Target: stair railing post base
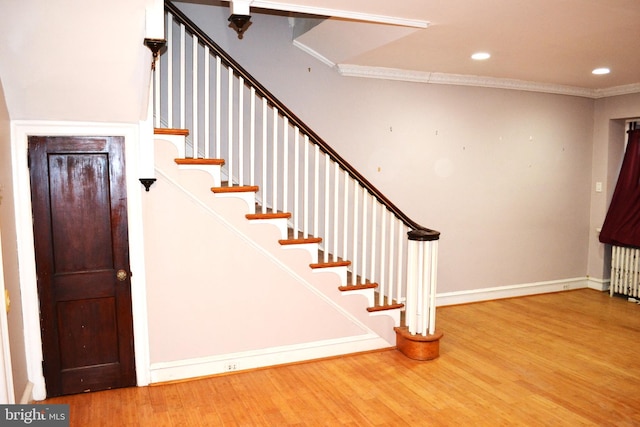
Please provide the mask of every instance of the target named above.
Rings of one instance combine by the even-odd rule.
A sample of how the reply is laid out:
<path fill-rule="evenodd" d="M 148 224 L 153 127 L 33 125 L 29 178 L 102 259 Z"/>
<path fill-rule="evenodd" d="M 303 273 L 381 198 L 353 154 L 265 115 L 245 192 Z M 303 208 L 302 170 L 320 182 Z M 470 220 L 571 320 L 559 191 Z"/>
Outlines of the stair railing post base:
<path fill-rule="evenodd" d="M 409 332 L 407 327 L 397 327 L 393 329 L 396 331 L 396 346 L 398 350 L 410 359 L 422 361 L 432 360 L 439 357 L 439 342 L 443 335 L 443 333 L 436 330 L 434 334 L 425 336 L 418 334 L 413 335 Z"/>

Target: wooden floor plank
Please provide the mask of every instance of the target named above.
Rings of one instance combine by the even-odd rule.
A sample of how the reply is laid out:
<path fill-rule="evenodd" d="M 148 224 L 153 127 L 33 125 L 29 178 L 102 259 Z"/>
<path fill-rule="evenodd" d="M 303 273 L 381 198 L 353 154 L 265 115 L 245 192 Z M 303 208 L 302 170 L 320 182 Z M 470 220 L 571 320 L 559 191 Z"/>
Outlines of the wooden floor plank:
<path fill-rule="evenodd" d="M 600 292 L 585 289 L 575 291 L 439 308 L 437 314 L 438 326 L 445 334 L 441 341 L 440 358 L 427 362 L 412 361 L 395 350 L 367 353 L 220 376 L 172 384 L 114 390 L 55 398 L 44 403 L 70 403 L 71 426 L 275 426 L 349 425 L 354 426 L 450 426 L 542 425 L 565 426 L 632 426 L 640 424 L 640 306 Z"/>

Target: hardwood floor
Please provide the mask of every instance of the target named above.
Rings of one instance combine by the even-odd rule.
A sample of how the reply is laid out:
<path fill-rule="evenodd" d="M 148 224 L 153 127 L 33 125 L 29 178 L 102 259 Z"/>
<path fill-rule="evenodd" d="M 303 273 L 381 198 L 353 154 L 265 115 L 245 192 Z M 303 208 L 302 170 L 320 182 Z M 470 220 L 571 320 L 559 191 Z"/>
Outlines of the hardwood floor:
<path fill-rule="evenodd" d="M 395 350 L 367 353 L 171 384 L 114 390 L 50 399 L 49 403 L 70 403 L 71 426 L 292 426 L 501 426 L 640 426 L 640 305 L 596 291 L 584 290 L 438 308 L 438 328 L 444 332 L 439 359 L 428 362 L 412 361 Z"/>

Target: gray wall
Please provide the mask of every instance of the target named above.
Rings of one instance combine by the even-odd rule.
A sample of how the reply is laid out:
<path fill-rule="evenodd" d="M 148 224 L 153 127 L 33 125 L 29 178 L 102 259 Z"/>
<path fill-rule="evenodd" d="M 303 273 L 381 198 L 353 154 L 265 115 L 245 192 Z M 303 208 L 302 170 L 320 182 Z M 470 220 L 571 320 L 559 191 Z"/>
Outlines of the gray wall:
<path fill-rule="evenodd" d="M 586 276 L 589 246 L 594 99 L 509 90 L 439 85 L 345 77 L 294 47 L 288 19 L 284 16 L 253 14 L 253 24 L 241 41 L 227 25 L 228 8 L 179 3 L 180 7 L 220 45 L 397 205 L 419 223 L 442 232 L 439 263 L 439 293 L 582 277 Z"/>

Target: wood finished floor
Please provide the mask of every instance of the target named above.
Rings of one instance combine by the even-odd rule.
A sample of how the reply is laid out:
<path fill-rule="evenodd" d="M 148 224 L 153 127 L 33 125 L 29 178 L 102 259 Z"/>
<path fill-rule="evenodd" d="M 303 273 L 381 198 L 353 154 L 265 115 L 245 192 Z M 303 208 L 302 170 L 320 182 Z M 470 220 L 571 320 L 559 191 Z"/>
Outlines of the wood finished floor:
<path fill-rule="evenodd" d="M 640 426 L 640 306 L 595 290 L 584 290 L 438 308 L 438 328 L 444 332 L 439 359 L 428 363 L 409 360 L 395 349 L 258 370 L 172 384 L 114 390 L 51 399 L 43 403 L 69 403 L 72 426 L 463 426 Z"/>

